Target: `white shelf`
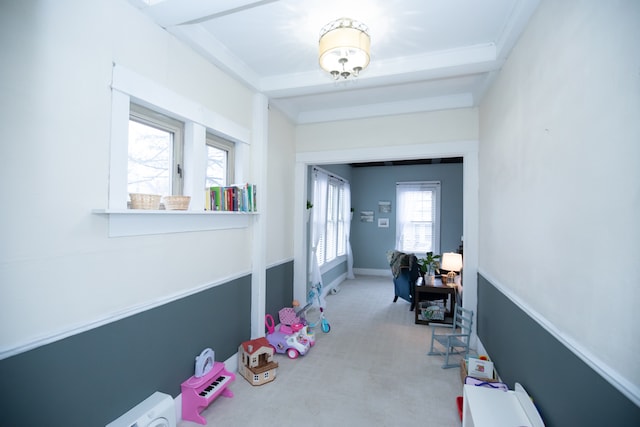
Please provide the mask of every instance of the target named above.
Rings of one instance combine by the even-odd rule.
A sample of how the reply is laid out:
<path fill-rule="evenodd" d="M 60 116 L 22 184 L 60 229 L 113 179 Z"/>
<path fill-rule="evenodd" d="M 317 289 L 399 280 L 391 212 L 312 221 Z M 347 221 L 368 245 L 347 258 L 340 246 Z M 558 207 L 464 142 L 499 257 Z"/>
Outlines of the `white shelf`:
<path fill-rule="evenodd" d="M 109 237 L 117 237 L 186 232 L 241 228 L 248 227 L 251 219 L 258 215 L 258 212 L 175 210 L 109 209 L 93 209 L 92 214 L 107 215 L 109 220 Z"/>
<path fill-rule="evenodd" d="M 163 209 L 157 210 L 135 209 L 94 209 L 92 212 L 96 214 L 113 214 L 120 215 L 118 214 L 133 215 L 150 215 L 157 214 L 166 215 L 164 214 L 173 215 L 255 215 L 259 212 L 231 211 L 208 211 L 202 210 L 203 211 L 192 210 L 167 210 Z"/>

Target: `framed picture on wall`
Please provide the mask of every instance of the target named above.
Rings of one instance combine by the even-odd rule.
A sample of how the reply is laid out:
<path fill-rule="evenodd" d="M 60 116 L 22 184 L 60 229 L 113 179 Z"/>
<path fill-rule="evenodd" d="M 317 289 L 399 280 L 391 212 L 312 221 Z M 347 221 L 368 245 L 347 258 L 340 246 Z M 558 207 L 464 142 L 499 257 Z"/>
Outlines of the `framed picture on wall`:
<path fill-rule="evenodd" d="M 360 216 L 361 223 L 362 222 L 373 222 L 374 216 L 374 212 L 372 211 L 361 211 Z"/>
<path fill-rule="evenodd" d="M 391 201 L 379 201 L 378 204 L 380 213 L 390 213 L 391 211 Z"/>
<path fill-rule="evenodd" d="M 389 226 L 389 218 L 379 218 L 378 221 L 378 227 L 381 228 L 388 228 Z"/>

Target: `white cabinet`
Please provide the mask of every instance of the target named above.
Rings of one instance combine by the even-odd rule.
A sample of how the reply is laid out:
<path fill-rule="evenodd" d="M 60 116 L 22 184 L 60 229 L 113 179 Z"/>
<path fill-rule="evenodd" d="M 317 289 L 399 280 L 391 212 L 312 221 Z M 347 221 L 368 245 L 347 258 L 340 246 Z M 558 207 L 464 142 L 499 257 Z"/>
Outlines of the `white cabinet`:
<path fill-rule="evenodd" d="M 544 423 L 530 398 L 523 387 L 517 382 L 514 391 L 505 391 L 465 384 L 463 392 L 463 427 L 544 427 Z"/>

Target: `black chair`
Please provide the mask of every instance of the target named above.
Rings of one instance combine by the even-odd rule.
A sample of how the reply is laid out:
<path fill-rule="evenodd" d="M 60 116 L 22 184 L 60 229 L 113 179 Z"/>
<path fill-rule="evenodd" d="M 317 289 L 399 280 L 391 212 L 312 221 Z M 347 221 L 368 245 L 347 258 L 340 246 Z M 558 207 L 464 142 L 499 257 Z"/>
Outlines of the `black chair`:
<path fill-rule="evenodd" d="M 415 304 L 414 297 L 415 285 L 419 275 L 419 268 L 417 258 L 414 254 L 407 254 L 397 251 L 392 251 L 389 256 L 389 261 L 393 276 L 394 288 L 394 297 L 393 302 L 395 303 L 399 297 L 410 303 L 410 310 L 413 311 Z"/>

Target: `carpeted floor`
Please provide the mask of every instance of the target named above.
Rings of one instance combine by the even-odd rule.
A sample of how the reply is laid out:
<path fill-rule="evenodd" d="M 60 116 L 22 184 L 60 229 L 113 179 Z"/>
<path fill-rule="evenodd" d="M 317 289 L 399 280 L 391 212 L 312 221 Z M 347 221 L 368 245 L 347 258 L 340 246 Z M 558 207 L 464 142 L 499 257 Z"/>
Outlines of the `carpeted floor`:
<path fill-rule="evenodd" d="M 391 426 L 396 427 L 416 424 L 443 427 L 461 425 L 455 399 L 463 393 L 458 369 L 441 369 L 443 361 L 440 356 L 426 356 L 431 330 L 429 326 L 414 324 L 414 312 L 409 311 L 409 304 L 403 300 L 393 303 L 393 286 L 391 278 L 361 276 L 355 279 L 343 282 L 338 293 L 327 297 L 326 316 L 332 326 L 328 335 L 316 328 L 316 344 L 307 355 L 291 360 L 284 355 L 275 355 L 279 366 L 276 379 L 270 383 L 255 388 L 239 375 L 230 387 L 234 394 L 233 398 L 218 397 L 203 413 L 210 426 L 240 427 L 299 426 Z M 178 427 L 191 427 L 199 424 L 180 420 Z"/>

